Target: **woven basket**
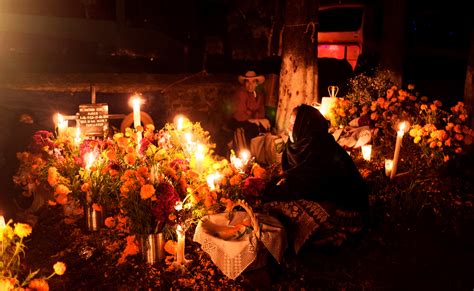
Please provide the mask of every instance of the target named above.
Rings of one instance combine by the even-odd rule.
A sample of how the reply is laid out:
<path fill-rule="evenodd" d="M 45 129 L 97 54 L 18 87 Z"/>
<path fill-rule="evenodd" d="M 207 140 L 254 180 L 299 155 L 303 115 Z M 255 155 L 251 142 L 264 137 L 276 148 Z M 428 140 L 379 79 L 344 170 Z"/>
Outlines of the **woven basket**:
<path fill-rule="evenodd" d="M 257 256 L 254 262 L 247 267 L 245 271 L 249 271 L 258 269 L 264 267 L 268 262 L 270 255 L 269 251 L 267 249 L 260 240 L 261 236 L 261 230 L 259 222 L 257 217 L 250 206 L 243 200 L 239 200 L 232 206 L 231 211 L 236 207 L 239 206 L 243 208 L 246 211 L 250 218 L 252 227 L 253 228 L 252 232 L 256 237 L 258 242 L 257 245 Z"/>

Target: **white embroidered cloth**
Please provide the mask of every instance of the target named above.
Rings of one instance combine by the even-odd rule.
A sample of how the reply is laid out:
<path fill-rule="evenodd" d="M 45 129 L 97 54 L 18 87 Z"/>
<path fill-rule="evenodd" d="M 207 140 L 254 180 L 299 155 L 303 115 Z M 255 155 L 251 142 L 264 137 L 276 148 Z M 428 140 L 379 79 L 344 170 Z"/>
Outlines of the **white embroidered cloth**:
<path fill-rule="evenodd" d="M 203 227 L 203 225 L 213 225 L 222 231 L 222 227 L 229 226 L 229 228 L 238 224 L 249 218 L 247 212 L 235 212 L 233 219 L 229 222 L 229 214 L 225 213 L 215 214 L 206 216 L 201 219 L 196 228 L 193 240 L 201 244 L 201 248 L 210 255 L 211 259 L 218 268 L 228 277 L 232 279 L 236 278 L 249 266 L 256 260 L 259 250 L 259 246 L 257 238 L 253 231 L 248 231 L 244 234 L 240 236 L 235 236 L 231 239 L 226 240 L 209 231 L 209 227 Z M 279 263 L 287 246 L 285 230 L 282 224 L 276 218 L 261 214 L 256 214 L 261 228 L 261 241 L 265 247 Z"/>

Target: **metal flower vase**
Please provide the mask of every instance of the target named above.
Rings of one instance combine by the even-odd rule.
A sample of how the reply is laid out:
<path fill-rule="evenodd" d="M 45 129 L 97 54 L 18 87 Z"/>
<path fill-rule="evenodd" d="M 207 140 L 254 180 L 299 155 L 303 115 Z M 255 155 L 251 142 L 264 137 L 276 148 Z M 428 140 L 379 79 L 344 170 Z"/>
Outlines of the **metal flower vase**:
<path fill-rule="evenodd" d="M 163 233 L 159 233 L 157 234 L 152 234 L 144 235 L 140 236 L 139 242 L 140 246 L 139 247 L 143 258 L 147 263 L 152 265 L 160 262 L 165 258 L 164 250 L 164 246 L 165 242 L 164 240 Z"/>
<path fill-rule="evenodd" d="M 91 206 L 86 206 L 85 214 L 87 230 L 92 231 L 97 231 L 101 229 L 103 225 L 104 217 L 104 208 L 100 206 L 101 210 L 96 209 Z"/>

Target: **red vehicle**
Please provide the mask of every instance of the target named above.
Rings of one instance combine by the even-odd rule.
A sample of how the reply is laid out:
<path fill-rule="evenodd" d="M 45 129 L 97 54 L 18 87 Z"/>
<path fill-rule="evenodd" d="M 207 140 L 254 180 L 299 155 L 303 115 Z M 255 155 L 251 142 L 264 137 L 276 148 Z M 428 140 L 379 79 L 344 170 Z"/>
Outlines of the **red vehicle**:
<path fill-rule="evenodd" d="M 362 52 L 364 41 L 363 34 L 365 14 L 366 10 L 364 4 L 341 4 L 335 5 L 321 6 L 319 10 L 318 53 L 318 58 L 333 58 L 341 60 L 346 59 L 354 70 L 359 56 Z"/>

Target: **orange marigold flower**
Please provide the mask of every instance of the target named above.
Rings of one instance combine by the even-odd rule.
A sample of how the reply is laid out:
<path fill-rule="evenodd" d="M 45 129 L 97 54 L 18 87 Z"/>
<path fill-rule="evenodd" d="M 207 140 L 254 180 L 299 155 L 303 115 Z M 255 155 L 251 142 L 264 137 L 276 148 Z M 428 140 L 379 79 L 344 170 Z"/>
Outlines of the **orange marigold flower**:
<path fill-rule="evenodd" d="M 261 178 L 265 178 L 266 174 L 266 170 L 256 163 L 255 163 L 252 168 L 252 173 L 254 177 Z"/>
<path fill-rule="evenodd" d="M 136 156 L 135 152 L 130 153 L 126 154 L 124 158 L 125 162 L 129 165 L 134 165 L 136 161 Z"/>
<path fill-rule="evenodd" d="M 127 256 L 130 256 L 138 254 L 139 250 L 138 246 L 136 243 L 135 239 L 135 235 L 131 235 L 126 238 L 127 244 L 118 262 L 120 264 L 124 263 Z"/>
<path fill-rule="evenodd" d="M 165 244 L 164 246 L 164 250 L 169 254 L 171 255 L 175 255 L 176 253 L 176 247 L 177 243 L 176 242 L 172 240 L 168 240 Z"/>
<path fill-rule="evenodd" d="M 445 155 L 443 159 L 444 162 L 448 162 L 450 159 L 448 155 Z"/>
<path fill-rule="evenodd" d="M 140 195 L 143 200 L 145 200 L 151 197 L 155 194 L 155 189 L 152 184 L 147 184 L 142 186 L 140 191 Z"/>
<path fill-rule="evenodd" d="M 111 177 L 115 177 L 119 175 L 119 171 L 116 170 L 111 168 L 110 170 L 109 168 L 109 174 Z"/>
<path fill-rule="evenodd" d="M 126 151 L 128 153 L 134 153 L 136 150 L 136 148 L 132 146 L 127 146 Z"/>
<path fill-rule="evenodd" d="M 449 131 L 454 128 L 454 124 L 450 122 L 446 125 L 445 129 L 448 131 Z"/>
<path fill-rule="evenodd" d="M 60 275 L 60 276 L 64 274 L 66 270 L 66 264 L 62 262 L 59 261 L 55 263 L 53 267 L 55 274 Z"/>
<path fill-rule="evenodd" d="M 100 204 L 94 203 L 93 202 L 92 207 L 95 211 L 100 212 L 102 211 L 102 206 L 98 205 Z"/>
<path fill-rule="evenodd" d="M 372 112 L 373 111 L 376 111 L 377 107 L 377 103 L 374 101 L 373 101 L 370 108 Z"/>
<path fill-rule="evenodd" d="M 15 223 L 14 228 L 14 234 L 21 238 L 22 238 L 26 237 L 30 235 L 32 231 L 32 227 L 30 225 L 22 223 Z"/>
<path fill-rule="evenodd" d="M 454 132 L 457 133 L 461 133 L 462 131 L 461 125 L 457 124 L 454 126 Z"/>
<path fill-rule="evenodd" d="M 444 145 L 445 143 L 445 146 L 450 147 L 451 145 L 451 138 L 449 138 L 445 141 Z"/>
<path fill-rule="evenodd" d="M 416 101 L 417 97 L 414 95 L 409 95 L 409 99 L 412 101 Z"/>
<path fill-rule="evenodd" d="M 57 205 L 57 203 L 51 200 L 48 200 L 48 205 L 53 206 Z"/>
<path fill-rule="evenodd" d="M 373 112 L 370 117 L 372 121 L 373 120 L 377 120 L 379 116 L 377 112 Z"/>
<path fill-rule="evenodd" d="M 436 100 L 433 102 L 435 106 L 440 107 L 442 106 L 442 102 L 438 100 Z"/>
<path fill-rule="evenodd" d="M 430 104 L 430 110 L 435 111 L 437 110 L 437 106 L 434 104 Z"/>
<path fill-rule="evenodd" d="M 460 154 L 462 152 L 462 148 L 460 147 L 459 147 L 455 149 L 455 153 Z"/>
<path fill-rule="evenodd" d="M 421 99 L 422 101 L 427 102 L 428 101 L 428 97 L 426 96 L 422 96 Z"/>
<path fill-rule="evenodd" d="M 429 107 L 425 104 L 422 104 L 420 107 L 421 110 L 427 110 L 428 108 Z"/>
<path fill-rule="evenodd" d="M 409 89 L 407 90 L 414 90 L 415 86 L 414 84 L 408 84 L 407 88 Z"/>
<path fill-rule="evenodd" d="M 57 170 L 58 169 L 54 167 L 50 167 L 48 170 L 48 182 L 50 186 L 54 187 L 58 182 L 59 174 Z"/>
<path fill-rule="evenodd" d="M 114 218 L 112 217 L 107 217 L 104 222 L 104 223 L 108 228 L 112 228 L 114 227 L 116 223 Z"/>
<path fill-rule="evenodd" d="M 117 157 L 116 154 L 115 150 L 111 150 L 107 151 L 107 158 L 112 161 L 115 161 Z"/>
<path fill-rule="evenodd" d="M 68 199 L 67 195 L 57 195 L 55 198 L 56 202 L 61 205 L 65 205 L 66 204 Z"/>
<path fill-rule="evenodd" d="M 66 186 L 62 184 L 59 184 L 55 189 L 55 194 L 58 195 L 66 195 L 70 193 L 71 192 L 69 188 Z"/>
<path fill-rule="evenodd" d="M 393 98 L 392 97 L 394 93 L 394 90 L 392 89 L 388 89 L 387 92 L 387 99 Z"/>
<path fill-rule="evenodd" d="M 168 217 L 169 220 L 172 221 L 176 219 L 177 218 L 176 215 L 172 214 L 169 214 Z"/>
<path fill-rule="evenodd" d="M 125 149 L 127 146 L 129 142 L 128 138 L 122 136 L 118 138 L 117 143 L 120 148 Z"/>
<path fill-rule="evenodd" d="M 235 175 L 231 178 L 229 182 L 230 184 L 230 185 L 234 186 L 239 184 L 241 182 L 241 178 L 240 175 L 236 174 L 238 175 Z"/>
<path fill-rule="evenodd" d="M 459 118 L 461 121 L 465 121 L 467 118 L 468 117 L 464 114 L 460 114 L 459 117 Z"/>
<path fill-rule="evenodd" d="M 461 134 L 455 134 L 455 139 L 459 141 L 462 141 L 464 138 L 465 137 Z"/>
<path fill-rule="evenodd" d="M 46 280 L 41 278 L 37 278 L 39 279 L 32 279 L 28 285 L 29 288 L 36 291 L 49 291 L 49 286 Z"/>

